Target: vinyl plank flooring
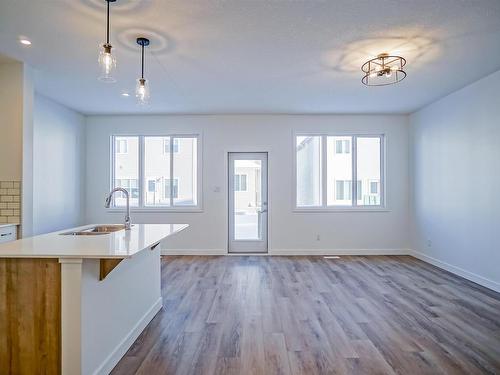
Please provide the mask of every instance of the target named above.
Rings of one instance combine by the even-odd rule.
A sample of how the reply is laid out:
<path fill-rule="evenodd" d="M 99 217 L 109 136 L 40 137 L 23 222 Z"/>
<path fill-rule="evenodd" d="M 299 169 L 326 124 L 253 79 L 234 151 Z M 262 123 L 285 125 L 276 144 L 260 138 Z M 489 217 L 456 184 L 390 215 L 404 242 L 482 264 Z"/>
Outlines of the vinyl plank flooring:
<path fill-rule="evenodd" d="M 235 375 L 419 374 L 500 374 L 500 294 L 408 256 L 343 256 L 338 259 L 304 256 L 286 257 L 235 256 L 229 257 L 171 256 L 162 258 L 162 285 L 163 307 L 113 370 L 112 374 Z"/>

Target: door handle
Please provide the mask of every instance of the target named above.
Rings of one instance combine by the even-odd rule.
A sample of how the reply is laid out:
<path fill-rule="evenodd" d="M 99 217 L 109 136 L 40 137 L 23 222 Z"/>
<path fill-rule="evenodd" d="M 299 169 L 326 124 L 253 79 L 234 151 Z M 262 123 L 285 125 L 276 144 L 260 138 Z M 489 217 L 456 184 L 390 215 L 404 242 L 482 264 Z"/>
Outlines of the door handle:
<path fill-rule="evenodd" d="M 260 213 L 267 213 L 268 212 L 266 208 L 265 210 L 262 210 L 258 212 Z"/>

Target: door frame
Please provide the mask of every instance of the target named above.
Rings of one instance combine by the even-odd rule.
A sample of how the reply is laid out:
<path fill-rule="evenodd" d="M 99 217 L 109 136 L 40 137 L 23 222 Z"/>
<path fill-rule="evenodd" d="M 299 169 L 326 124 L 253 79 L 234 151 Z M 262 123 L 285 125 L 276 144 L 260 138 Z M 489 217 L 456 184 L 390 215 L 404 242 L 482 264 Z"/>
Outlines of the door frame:
<path fill-rule="evenodd" d="M 262 255 L 270 255 L 270 250 L 269 246 L 271 237 L 270 222 L 271 204 L 270 181 L 270 166 L 271 168 L 270 158 L 271 152 L 267 150 L 258 150 L 242 147 L 241 149 L 235 150 L 224 150 L 225 159 L 224 157 L 225 179 L 224 192 L 225 196 L 224 203 L 225 210 L 226 252 L 227 255 L 242 255 L 249 254 L 257 256 Z M 231 192 L 229 188 L 229 180 L 230 176 L 229 169 L 229 160 L 230 154 L 236 154 L 239 153 L 243 154 L 250 153 L 262 153 L 267 155 L 267 221 L 266 225 L 267 233 L 266 244 L 267 252 L 230 252 L 230 233 L 229 226 L 230 222 L 229 203 L 229 195 Z"/>

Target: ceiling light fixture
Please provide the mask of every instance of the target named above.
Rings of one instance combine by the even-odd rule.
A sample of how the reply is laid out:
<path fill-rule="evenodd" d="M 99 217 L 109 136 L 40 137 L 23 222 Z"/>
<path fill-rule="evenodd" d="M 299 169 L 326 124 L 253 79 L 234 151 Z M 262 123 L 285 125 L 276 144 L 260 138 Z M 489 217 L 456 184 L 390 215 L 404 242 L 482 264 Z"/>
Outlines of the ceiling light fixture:
<path fill-rule="evenodd" d="M 110 17 L 110 3 L 117 0 L 105 0 L 107 4 L 107 11 L 106 34 L 106 42 L 100 46 L 100 51 L 98 60 L 101 71 L 100 75 L 98 79 L 101 81 L 109 83 L 116 82 L 112 75 L 113 68 L 116 68 L 116 60 L 114 56 L 111 52 L 112 46 L 109 41 Z"/>
<path fill-rule="evenodd" d="M 139 37 L 136 41 L 141 47 L 141 77 L 137 81 L 136 92 L 136 96 L 139 104 L 143 105 L 147 104 L 150 96 L 149 89 L 149 83 L 144 77 L 144 48 L 150 44 L 150 40 L 143 37 Z"/>
<path fill-rule="evenodd" d="M 29 40 L 25 38 L 22 38 L 18 41 L 22 44 L 28 46 L 32 44 L 33 43 Z"/>
<path fill-rule="evenodd" d="M 361 70 L 365 73 L 362 79 L 362 83 L 368 86 L 383 86 L 397 83 L 403 80 L 407 75 L 403 68 L 406 64 L 406 61 L 403 57 L 390 55 L 386 53 L 384 53 L 377 56 L 376 58 L 369 60 L 362 65 Z"/>

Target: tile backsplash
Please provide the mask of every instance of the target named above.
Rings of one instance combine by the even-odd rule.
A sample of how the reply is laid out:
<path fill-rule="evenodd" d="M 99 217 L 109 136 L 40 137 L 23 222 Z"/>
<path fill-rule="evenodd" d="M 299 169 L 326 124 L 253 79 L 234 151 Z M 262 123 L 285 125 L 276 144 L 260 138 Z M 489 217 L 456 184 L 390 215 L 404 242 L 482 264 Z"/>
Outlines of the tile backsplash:
<path fill-rule="evenodd" d="M 21 187 L 20 181 L 0 181 L 0 224 L 9 223 L 20 223 Z"/>

